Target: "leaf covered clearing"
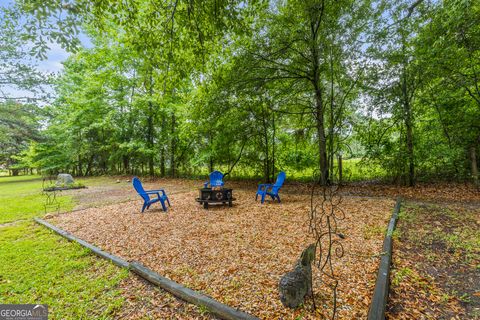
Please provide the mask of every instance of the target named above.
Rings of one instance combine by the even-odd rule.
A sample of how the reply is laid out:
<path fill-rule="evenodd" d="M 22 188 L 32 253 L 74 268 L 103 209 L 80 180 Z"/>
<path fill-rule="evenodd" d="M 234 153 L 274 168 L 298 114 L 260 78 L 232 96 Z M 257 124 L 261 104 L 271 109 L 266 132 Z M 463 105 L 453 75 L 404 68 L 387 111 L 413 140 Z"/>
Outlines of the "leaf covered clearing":
<path fill-rule="evenodd" d="M 165 214 L 157 207 L 139 215 L 141 203 L 136 201 L 83 210 L 55 217 L 54 221 L 56 225 L 97 246 L 131 261 L 139 261 L 162 275 L 193 289 L 201 291 L 224 303 L 264 319 L 279 318 L 292 319 L 301 316 L 307 319 L 327 315 L 331 312 L 329 289 L 322 285 L 316 268 L 314 268 L 314 284 L 316 299 L 320 304 L 316 314 L 311 311 L 311 302 L 296 310 L 285 309 L 279 301 L 277 286 L 280 277 L 291 269 L 304 247 L 312 241 L 308 232 L 309 197 L 303 195 L 283 194 L 282 203 L 267 203 L 263 205 L 254 201 L 254 192 L 243 188 L 234 190 L 236 200 L 233 208 L 218 206 L 206 210 L 194 201 L 198 191 L 179 192 L 169 195 L 173 206 Z M 388 199 L 367 199 L 345 197 L 342 208 L 346 211 L 346 219 L 339 222 L 340 231 L 347 237 L 343 241 L 345 256 L 334 261 L 334 267 L 340 280 L 338 305 L 340 319 L 366 318 L 376 275 L 384 232 L 395 201 Z"/>

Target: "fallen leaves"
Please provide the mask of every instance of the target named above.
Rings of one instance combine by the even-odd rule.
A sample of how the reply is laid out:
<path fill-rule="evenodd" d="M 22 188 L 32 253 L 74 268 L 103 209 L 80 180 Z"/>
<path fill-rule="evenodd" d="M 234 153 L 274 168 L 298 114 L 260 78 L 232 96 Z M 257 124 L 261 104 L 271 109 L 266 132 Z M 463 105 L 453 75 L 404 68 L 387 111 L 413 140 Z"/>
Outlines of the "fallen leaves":
<path fill-rule="evenodd" d="M 215 319 L 213 316 L 205 312 L 197 306 L 187 303 L 173 296 L 167 292 L 153 286 L 148 282 L 135 275 L 131 275 L 121 283 L 120 288 L 125 298 L 125 300 L 120 310 L 115 317 L 119 319 L 176 319 Z"/>
<path fill-rule="evenodd" d="M 435 205 L 416 202 L 411 202 L 404 205 L 402 215 L 397 226 L 397 237 L 394 243 L 393 258 L 392 281 L 389 305 L 388 319 L 475 319 L 479 314 L 480 298 L 474 294 L 480 283 L 477 269 L 480 262 L 480 251 L 478 247 L 480 219 L 480 207 L 477 202 L 476 208 L 459 204 L 451 205 Z"/>
<path fill-rule="evenodd" d="M 200 182 L 186 181 L 169 194 L 172 206 L 166 214 L 157 207 L 140 215 L 141 203 L 136 201 L 83 210 L 61 215 L 54 219 L 55 224 L 81 238 L 125 259 L 139 261 L 164 276 L 197 290 L 207 293 L 219 301 L 265 319 L 279 318 L 292 320 L 302 315 L 306 320 L 328 315 L 331 311 L 329 292 L 319 280 L 318 271 L 314 268 L 316 301 L 323 301 L 316 314 L 312 312 L 310 301 L 297 310 L 285 309 L 279 300 L 277 286 L 280 277 L 291 268 L 305 246 L 313 240 L 308 234 L 309 196 L 283 194 L 282 203 L 267 203 L 263 205 L 255 201 L 251 186 L 247 189 L 233 189 L 237 200 L 232 208 L 225 206 L 213 206 L 207 211 L 194 200 L 198 192 L 193 189 Z M 334 261 L 334 268 L 340 278 L 339 291 L 339 315 L 340 319 L 365 318 L 372 293 L 378 266 L 378 253 L 382 250 L 383 232 L 374 232 L 365 237 L 365 226 L 385 230 L 394 204 L 394 200 L 353 198 L 345 197 L 342 207 L 348 215 L 340 222 L 339 231 L 347 237 L 343 241 L 346 256 Z"/>
<path fill-rule="evenodd" d="M 465 184 L 449 182 L 450 183 L 440 183 L 422 184 L 420 183 L 413 187 L 390 185 L 381 184 L 363 183 L 350 184 L 343 189 L 343 193 L 351 195 L 363 195 L 387 197 L 394 197 L 401 196 L 405 198 L 412 199 L 443 201 L 451 201 L 476 202 L 480 201 L 480 190 L 471 184 Z"/>

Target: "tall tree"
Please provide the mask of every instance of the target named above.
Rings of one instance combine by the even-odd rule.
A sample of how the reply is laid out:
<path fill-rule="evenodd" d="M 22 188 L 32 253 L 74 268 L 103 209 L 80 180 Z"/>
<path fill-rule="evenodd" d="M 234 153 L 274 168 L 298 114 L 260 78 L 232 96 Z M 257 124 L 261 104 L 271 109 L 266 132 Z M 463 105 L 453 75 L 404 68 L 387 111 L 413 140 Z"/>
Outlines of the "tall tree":
<path fill-rule="evenodd" d="M 13 101 L 29 102 L 46 97 L 45 86 L 49 77 L 39 72 L 36 65 L 35 52 L 32 48 L 28 48 L 22 38 L 22 30 L 15 20 L 19 18 L 16 13 L 3 6 L 0 10 L 0 28 L 3 32 L 0 32 L 0 102 Z"/>
<path fill-rule="evenodd" d="M 264 25 L 258 26 L 258 32 L 252 44 L 246 49 L 250 67 L 246 69 L 245 80 L 259 84 L 272 82 L 281 84 L 276 87 L 283 88 L 283 112 L 293 114 L 310 116 L 311 126 L 315 131 L 318 154 L 318 168 L 321 174 L 321 184 L 325 185 L 330 181 L 331 175 L 329 162 L 333 163 L 333 155 L 328 156 L 328 144 L 327 139 L 330 134 L 331 153 L 333 153 L 333 137 L 338 121 L 334 119 L 341 114 L 340 102 L 349 94 L 351 84 L 339 80 L 351 76 L 348 63 L 353 60 L 353 52 L 361 46 L 358 40 L 364 24 L 361 18 L 365 16 L 365 11 L 368 7 L 368 1 L 330 1 L 326 0 L 314 1 L 304 1 L 274 2 L 264 19 Z M 329 124 L 327 120 L 329 107 L 331 112 Z"/>
<path fill-rule="evenodd" d="M 371 143 L 382 143 L 382 139 L 390 139 L 389 130 L 396 129 L 399 133 L 398 146 L 395 158 L 390 164 L 394 163 L 400 179 L 408 185 L 413 187 L 416 178 L 415 169 L 416 164 L 415 149 L 415 99 L 421 79 L 421 71 L 422 65 L 418 64 L 414 51 L 414 40 L 425 18 L 421 13 L 423 1 L 398 0 L 400 1 L 378 1 L 377 6 L 377 16 L 372 25 L 372 44 L 369 49 L 371 73 L 370 77 L 372 102 L 371 106 L 377 115 L 382 114 L 386 119 L 385 123 Z M 375 146 L 370 143 L 371 157 L 376 153 L 371 148 Z M 376 121 L 373 117 L 370 121 Z"/>
<path fill-rule="evenodd" d="M 473 180 L 478 186 L 478 148 L 480 144 L 480 29 L 477 18 L 480 14 L 480 4 L 476 1 L 453 1 L 447 0 L 441 2 L 432 13 L 430 21 L 425 26 L 419 36 L 417 43 L 417 53 L 425 67 L 425 76 L 429 78 L 425 91 L 428 96 L 427 100 L 435 106 L 441 121 L 445 133 L 449 135 L 449 141 L 463 147 L 470 162 L 470 172 Z"/>
<path fill-rule="evenodd" d="M 31 141 L 39 140 L 40 136 L 38 130 L 38 123 L 39 109 L 34 105 L 27 105 L 11 101 L 6 102 L 0 102 L 0 165 L 4 166 L 11 171 L 13 175 L 18 175 L 19 169 L 25 169 L 18 156 L 23 152 L 27 150 Z"/>

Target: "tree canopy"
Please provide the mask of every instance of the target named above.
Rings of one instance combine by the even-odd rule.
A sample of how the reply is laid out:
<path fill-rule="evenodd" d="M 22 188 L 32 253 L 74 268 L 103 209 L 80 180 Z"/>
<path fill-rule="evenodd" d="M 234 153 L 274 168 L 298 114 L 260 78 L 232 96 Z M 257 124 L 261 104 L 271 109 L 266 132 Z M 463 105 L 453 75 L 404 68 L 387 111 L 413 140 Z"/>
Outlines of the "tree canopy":
<path fill-rule="evenodd" d="M 196 176 L 217 168 L 236 176 L 261 176 L 271 181 L 281 169 L 300 179 L 318 172 L 324 185 L 347 178 L 356 170 L 362 172 L 357 178 L 382 178 L 412 186 L 419 180 L 452 179 L 478 181 L 478 156 L 480 141 L 480 3 L 472 0 L 394 0 L 327 0 L 259 1 L 209 0 L 46 1 L 18 0 L 2 10 L 2 24 L 5 31 L 0 38 L 0 56 L 18 60 L 17 64 L 0 64 L 1 86 L 5 81 L 34 92 L 46 77 L 40 75 L 26 57 L 45 58 L 49 43 L 56 42 L 72 52 L 61 74 L 50 80 L 54 87 L 54 98 L 43 104 L 5 99 L 0 101 L 0 145 L 16 145 L 0 158 L 3 166 L 32 168 L 48 172 L 66 171 L 79 175 L 108 174 L 144 174 L 164 176 Z M 78 38 L 80 31 L 87 33 L 94 45 L 83 49 Z M 379 177 L 367 173 L 369 169 L 379 172 Z M 20 115 L 2 111 L 15 109 Z"/>

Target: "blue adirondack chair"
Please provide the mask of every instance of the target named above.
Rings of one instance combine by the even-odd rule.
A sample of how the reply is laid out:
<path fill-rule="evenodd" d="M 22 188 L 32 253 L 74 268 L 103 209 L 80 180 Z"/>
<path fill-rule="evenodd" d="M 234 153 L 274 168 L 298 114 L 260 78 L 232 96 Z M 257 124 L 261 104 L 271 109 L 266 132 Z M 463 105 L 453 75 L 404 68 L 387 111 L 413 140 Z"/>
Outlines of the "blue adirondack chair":
<path fill-rule="evenodd" d="M 282 187 L 285 180 L 286 176 L 285 172 L 280 172 L 277 177 L 276 182 L 273 184 L 260 184 L 258 187 L 256 194 L 256 200 L 255 198 L 256 202 L 258 198 L 258 195 L 261 195 L 261 202 L 263 205 L 265 198 L 265 196 L 268 195 L 272 198 L 273 202 L 276 198 L 279 202 L 281 202 L 280 197 L 278 193 L 281 188 Z"/>
<path fill-rule="evenodd" d="M 209 184 L 210 186 L 211 187 L 220 187 L 224 186 L 223 177 L 224 177 L 223 173 L 222 173 L 218 171 L 214 171 L 210 173 L 209 178 L 211 180 L 204 183 L 204 188 L 207 188 Z"/>
<path fill-rule="evenodd" d="M 144 202 L 142 209 L 142 214 L 145 209 L 149 209 L 149 208 L 153 203 L 160 202 L 164 211 L 167 211 L 167 207 L 165 205 L 165 200 L 168 204 L 169 207 L 170 205 L 169 199 L 163 189 L 155 190 L 144 190 L 144 189 L 140 180 L 137 176 L 132 179 L 133 186 L 139 195 L 143 198 Z M 151 200 L 150 195 L 157 195 L 157 197 L 152 199 Z"/>

